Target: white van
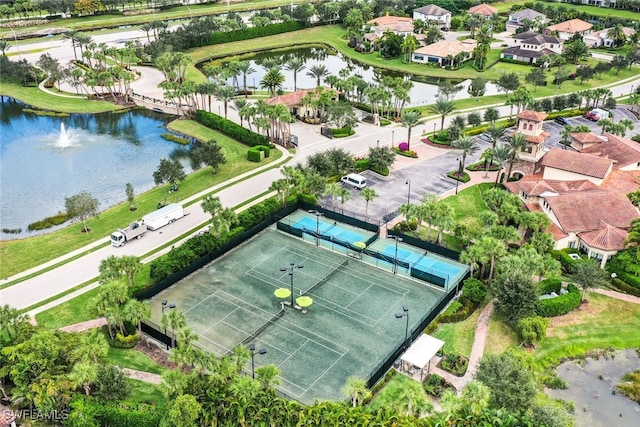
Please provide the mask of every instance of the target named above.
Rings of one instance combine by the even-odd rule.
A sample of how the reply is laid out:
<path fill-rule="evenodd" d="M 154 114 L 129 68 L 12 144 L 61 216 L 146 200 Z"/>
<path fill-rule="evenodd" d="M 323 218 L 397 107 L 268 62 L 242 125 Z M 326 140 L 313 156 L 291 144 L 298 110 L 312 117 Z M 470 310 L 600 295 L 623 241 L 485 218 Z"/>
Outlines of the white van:
<path fill-rule="evenodd" d="M 351 186 L 359 190 L 366 187 L 367 183 L 366 178 L 360 175 L 356 174 L 351 174 L 344 176 L 341 178 L 341 182 L 346 185 Z"/>

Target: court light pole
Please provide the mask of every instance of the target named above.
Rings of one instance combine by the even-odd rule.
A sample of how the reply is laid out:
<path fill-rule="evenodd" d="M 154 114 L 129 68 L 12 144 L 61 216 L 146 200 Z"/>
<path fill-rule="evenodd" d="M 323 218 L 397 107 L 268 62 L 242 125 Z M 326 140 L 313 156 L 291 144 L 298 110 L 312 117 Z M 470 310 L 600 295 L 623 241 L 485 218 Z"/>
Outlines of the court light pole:
<path fill-rule="evenodd" d="M 398 247 L 398 242 L 404 240 L 400 237 L 395 235 L 390 235 L 392 236 L 387 236 L 387 237 L 395 240 L 395 252 L 393 268 L 393 274 L 397 274 L 397 267 Z"/>
<path fill-rule="evenodd" d="M 280 270 L 282 272 L 288 272 L 290 279 L 291 302 L 291 308 L 295 307 L 294 306 L 294 295 L 293 278 L 294 272 L 296 268 L 299 269 L 303 268 L 304 266 L 300 264 L 295 264 L 294 262 L 290 262 L 290 263 L 289 267 L 281 267 Z"/>
<path fill-rule="evenodd" d="M 169 305 L 167 300 L 165 299 L 166 300 L 162 300 L 161 307 L 162 316 L 164 317 L 164 313 L 165 309 L 173 309 L 177 308 L 175 303 L 170 304 Z M 167 335 L 167 329 L 165 325 L 164 332 L 165 338 Z M 170 347 L 168 343 L 167 343 L 166 348 L 168 351 Z"/>
<path fill-rule="evenodd" d="M 319 246 L 319 217 L 324 215 L 324 214 L 316 210 L 309 210 L 308 212 L 312 214 L 315 214 L 316 218 L 316 246 Z"/>
<path fill-rule="evenodd" d="M 408 334 L 409 314 L 409 308 L 406 306 L 404 304 L 402 308 L 403 312 L 401 313 L 396 313 L 395 316 L 398 319 L 402 319 L 400 318 L 406 317 L 405 335 L 403 347 L 406 351 L 407 346 Z"/>
<path fill-rule="evenodd" d="M 252 378 L 255 379 L 255 369 L 254 358 L 256 353 L 260 355 L 263 355 L 267 353 L 267 350 L 264 348 L 257 350 L 256 349 L 255 343 L 251 343 L 249 346 L 249 350 L 251 354 L 251 362 L 252 374 Z"/>
<path fill-rule="evenodd" d="M 410 197 L 411 183 L 411 179 L 406 179 L 406 180 L 405 184 L 408 185 L 407 200 L 407 204 L 410 204 Z"/>

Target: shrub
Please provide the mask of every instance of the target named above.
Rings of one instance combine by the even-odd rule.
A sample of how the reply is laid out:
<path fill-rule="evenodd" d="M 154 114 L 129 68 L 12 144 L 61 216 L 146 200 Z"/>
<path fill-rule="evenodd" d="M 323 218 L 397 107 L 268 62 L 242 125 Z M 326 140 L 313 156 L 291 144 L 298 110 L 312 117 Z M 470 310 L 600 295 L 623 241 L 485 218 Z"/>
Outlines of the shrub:
<path fill-rule="evenodd" d="M 136 333 L 125 336 L 118 332 L 115 340 L 110 340 L 111 347 L 122 348 L 132 348 L 136 345 L 139 340 L 139 334 Z"/>
<path fill-rule="evenodd" d="M 198 110 L 195 115 L 194 119 L 199 123 L 207 127 L 217 130 L 230 137 L 237 140 L 242 143 L 251 147 L 259 145 L 269 146 L 269 141 L 267 137 L 251 131 L 229 120 L 223 118 L 213 113 L 207 112 L 202 110 Z"/>
<path fill-rule="evenodd" d="M 483 301 L 487 294 L 488 290 L 482 281 L 474 278 L 469 278 L 464 281 L 461 298 L 464 301 L 469 301 L 474 304 L 478 304 Z"/>
<path fill-rule="evenodd" d="M 457 313 L 461 308 L 462 310 L 463 305 L 461 302 L 457 301 L 453 301 L 445 311 L 442 315 L 451 315 Z"/>
<path fill-rule="evenodd" d="M 409 148 L 409 144 L 406 142 L 402 142 L 398 145 L 398 149 L 401 151 L 407 151 Z"/>
<path fill-rule="evenodd" d="M 439 364 L 440 368 L 457 376 L 463 376 L 467 370 L 468 364 L 468 358 L 464 356 L 451 353 L 452 354 L 445 354 L 441 360 Z"/>
<path fill-rule="evenodd" d="M 438 323 L 453 323 L 461 321 L 466 319 L 474 312 L 477 307 L 477 305 L 473 303 L 468 300 L 458 302 L 462 307 L 458 307 L 456 311 L 450 313 L 449 309 L 443 313 L 439 315 L 433 323 L 436 323 L 436 328 Z M 457 303 L 452 303 L 451 307 Z"/>
<path fill-rule="evenodd" d="M 208 44 L 213 45 L 245 40 L 269 36 L 299 30 L 304 28 L 303 24 L 297 21 L 289 21 L 286 22 L 268 25 L 263 27 L 251 27 L 229 32 L 214 32 L 211 36 Z"/>
<path fill-rule="evenodd" d="M 44 219 L 40 221 L 37 221 L 28 225 L 28 230 L 31 231 L 46 229 L 58 225 L 65 223 L 69 218 L 66 213 L 58 213 L 57 215 L 51 216 Z"/>
<path fill-rule="evenodd" d="M 20 234 L 22 231 L 22 229 L 20 228 L 2 228 L 2 232 L 8 234 Z"/>
<path fill-rule="evenodd" d="M 613 287 L 622 292 L 632 295 L 640 297 L 640 289 L 637 288 L 630 285 L 622 280 L 618 278 L 614 278 L 613 277 L 612 282 Z"/>
<path fill-rule="evenodd" d="M 456 170 L 457 171 L 452 171 L 447 173 L 447 177 L 451 178 L 460 182 L 465 183 L 470 181 L 470 177 L 468 173 L 464 172 L 461 174 Z"/>
<path fill-rule="evenodd" d="M 363 401 L 364 405 L 368 404 L 382 388 L 388 384 L 391 380 L 398 372 L 394 369 L 390 369 L 384 376 L 381 380 L 380 380 L 371 388 L 371 392 L 368 398 Z"/>
<path fill-rule="evenodd" d="M 170 141 L 175 142 L 182 145 L 186 145 L 190 144 L 190 140 L 187 138 L 180 137 L 176 135 L 169 133 L 164 133 L 160 136 L 164 139 Z"/>
<path fill-rule="evenodd" d="M 370 168 L 370 161 L 367 157 L 363 159 L 357 159 L 355 162 L 355 168 L 357 172 L 361 172 Z"/>
<path fill-rule="evenodd" d="M 425 378 L 423 382 L 423 388 L 426 393 L 437 398 L 441 397 L 446 390 L 450 390 L 454 391 L 455 387 L 450 383 L 442 377 L 436 374 L 428 374 Z"/>
<path fill-rule="evenodd" d="M 573 274 L 575 271 L 576 260 L 572 259 L 569 255 L 569 253 L 577 253 L 577 250 L 573 249 L 565 249 L 561 250 L 552 252 L 553 256 L 560 262 L 563 272 L 567 274 Z"/>
<path fill-rule="evenodd" d="M 395 147 L 393 149 L 395 153 L 396 153 L 403 156 L 408 157 L 414 158 L 418 158 L 418 156 L 416 152 L 412 150 L 400 150 L 399 148 Z"/>
<path fill-rule="evenodd" d="M 252 147 L 248 150 L 247 155 L 247 160 L 254 162 L 259 162 L 270 155 L 270 149 L 268 146 L 259 145 Z"/>
<path fill-rule="evenodd" d="M 550 294 L 554 292 L 558 294 L 560 292 L 562 285 L 562 281 L 559 279 L 546 279 L 538 282 L 538 289 L 539 295 Z"/>
<path fill-rule="evenodd" d="M 350 126 L 346 126 L 342 128 L 333 128 L 329 129 L 331 132 L 332 137 L 337 138 L 341 138 L 353 135 L 355 132 Z"/>
<path fill-rule="evenodd" d="M 471 165 L 466 166 L 466 169 L 470 171 L 486 171 L 487 169 L 486 163 L 488 162 L 480 161 L 482 162 L 478 162 Z M 488 170 L 491 171 L 497 171 L 501 169 L 498 166 L 493 163 L 492 162 L 489 166 Z"/>
<path fill-rule="evenodd" d="M 581 294 L 579 289 L 573 284 L 569 284 L 567 287 L 568 293 L 557 297 L 539 300 L 538 303 L 537 313 L 541 316 L 546 317 L 554 317 L 563 315 L 579 307 L 581 300 Z"/>
<path fill-rule="evenodd" d="M 516 325 L 516 332 L 525 345 L 530 346 L 535 342 L 542 340 L 546 335 L 546 331 L 548 324 L 548 320 L 538 316 L 521 318 Z"/>
<path fill-rule="evenodd" d="M 370 167 L 369 169 L 374 172 L 375 172 L 383 176 L 389 176 L 390 172 L 388 167 L 384 166 L 386 167 Z"/>

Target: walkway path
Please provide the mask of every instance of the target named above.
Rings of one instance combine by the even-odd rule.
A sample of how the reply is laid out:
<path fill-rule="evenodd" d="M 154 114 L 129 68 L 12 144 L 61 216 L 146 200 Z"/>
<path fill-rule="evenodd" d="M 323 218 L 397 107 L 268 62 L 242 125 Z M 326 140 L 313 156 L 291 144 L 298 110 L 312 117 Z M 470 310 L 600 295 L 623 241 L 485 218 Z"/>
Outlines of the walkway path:
<path fill-rule="evenodd" d="M 129 378 L 149 383 L 154 384 L 160 384 L 162 380 L 161 376 L 157 374 L 136 370 L 128 368 L 123 368 L 123 373 Z"/>
<path fill-rule="evenodd" d="M 640 304 L 640 298 L 632 295 L 626 294 L 612 290 L 598 289 L 597 287 L 596 289 L 592 289 L 589 291 L 596 293 L 614 298 L 620 300 L 636 304 Z"/>

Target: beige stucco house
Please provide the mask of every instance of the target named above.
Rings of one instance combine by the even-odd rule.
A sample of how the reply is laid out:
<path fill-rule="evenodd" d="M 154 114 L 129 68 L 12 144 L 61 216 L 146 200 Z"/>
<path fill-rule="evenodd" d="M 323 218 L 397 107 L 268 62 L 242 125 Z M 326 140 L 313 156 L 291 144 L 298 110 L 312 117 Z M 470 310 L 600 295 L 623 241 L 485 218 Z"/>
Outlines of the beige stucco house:
<path fill-rule="evenodd" d="M 435 24 L 439 26 L 443 26 L 449 28 L 452 16 L 451 12 L 434 4 L 430 4 L 416 9 L 415 8 L 412 15 L 414 20 L 421 20 L 426 22 Z"/>
<path fill-rule="evenodd" d="M 523 9 L 510 14 L 506 23 L 506 31 L 515 34 L 528 23 L 538 23 L 543 24 L 548 21 L 545 15 L 532 9 Z"/>
<path fill-rule="evenodd" d="M 432 44 L 419 48 L 413 52 L 411 58 L 412 62 L 423 63 L 432 63 L 437 64 L 442 67 L 452 65 L 453 60 L 457 55 L 461 55 L 462 59 L 460 62 L 464 62 L 472 58 L 472 53 L 476 46 L 475 40 L 467 39 L 462 41 L 452 41 L 442 40 Z"/>
<path fill-rule="evenodd" d="M 530 31 L 519 34 L 516 34 L 510 41 L 511 46 L 503 50 L 500 55 L 501 58 L 534 64 L 538 62 L 539 58 L 553 53 L 557 54 L 561 54 L 563 49 L 563 41 L 556 37 L 537 33 Z"/>
<path fill-rule="evenodd" d="M 566 21 L 547 27 L 546 34 L 553 35 L 555 32 L 560 40 L 566 41 L 570 39 L 577 34 L 583 37 L 591 33 L 591 29 L 593 25 L 587 22 L 583 21 L 579 19 L 573 19 Z"/>

